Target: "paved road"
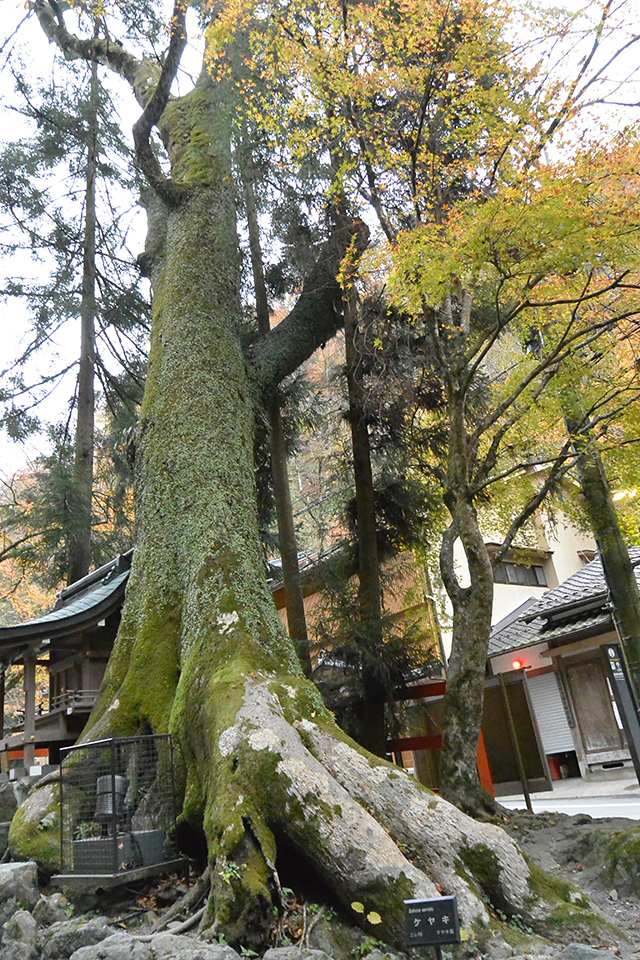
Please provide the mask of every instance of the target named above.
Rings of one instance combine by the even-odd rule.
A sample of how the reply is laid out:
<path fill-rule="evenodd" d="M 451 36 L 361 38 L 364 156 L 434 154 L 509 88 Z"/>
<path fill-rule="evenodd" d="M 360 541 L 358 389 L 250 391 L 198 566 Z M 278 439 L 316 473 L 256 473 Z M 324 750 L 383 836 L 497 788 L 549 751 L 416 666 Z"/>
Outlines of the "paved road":
<path fill-rule="evenodd" d="M 608 796 L 582 797 L 571 798 L 567 797 L 558 797 L 550 792 L 546 794 L 536 794 L 532 796 L 532 804 L 534 812 L 556 812 L 574 815 L 581 813 L 588 814 L 593 817 L 619 817 L 640 820 L 640 796 L 630 798 L 612 795 Z M 510 798 L 498 798 L 499 802 L 510 809 L 526 809 L 523 797 L 512 797 Z"/>

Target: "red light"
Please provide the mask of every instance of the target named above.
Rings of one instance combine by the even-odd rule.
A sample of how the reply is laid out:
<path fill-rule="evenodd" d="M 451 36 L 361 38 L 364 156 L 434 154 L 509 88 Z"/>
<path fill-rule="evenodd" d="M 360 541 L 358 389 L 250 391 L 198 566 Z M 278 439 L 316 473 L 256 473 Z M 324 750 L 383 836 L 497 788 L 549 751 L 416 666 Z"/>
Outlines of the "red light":
<path fill-rule="evenodd" d="M 512 662 L 512 668 L 515 670 L 521 670 L 524 666 L 524 664 L 522 660 L 518 659 L 514 659 Z"/>

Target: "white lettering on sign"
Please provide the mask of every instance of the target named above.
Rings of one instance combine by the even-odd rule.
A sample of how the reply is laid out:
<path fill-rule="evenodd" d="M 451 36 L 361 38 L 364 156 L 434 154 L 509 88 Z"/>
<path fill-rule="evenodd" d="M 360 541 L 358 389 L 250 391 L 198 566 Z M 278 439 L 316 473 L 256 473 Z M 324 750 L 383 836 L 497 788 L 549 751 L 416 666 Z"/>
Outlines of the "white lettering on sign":
<path fill-rule="evenodd" d="M 443 896 L 427 900 L 419 900 L 405 901 L 406 931 L 407 943 L 412 946 L 427 945 L 435 945 L 460 942 L 460 929 L 455 896 Z"/>

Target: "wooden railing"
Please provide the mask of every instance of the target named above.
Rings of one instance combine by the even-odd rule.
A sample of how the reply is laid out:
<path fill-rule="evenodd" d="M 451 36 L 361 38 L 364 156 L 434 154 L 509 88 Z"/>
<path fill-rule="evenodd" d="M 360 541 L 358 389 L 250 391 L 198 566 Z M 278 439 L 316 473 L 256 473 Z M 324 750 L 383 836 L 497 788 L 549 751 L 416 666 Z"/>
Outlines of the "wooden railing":
<path fill-rule="evenodd" d="M 85 709 L 91 709 L 95 703 L 99 692 L 98 690 L 86 690 L 81 690 L 67 691 L 51 699 L 50 708 L 50 712 L 62 709 L 80 710 Z"/>
<path fill-rule="evenodd" d="M 82 711 L 90 711 L 95 704 L 99 690 L 71 690 L 52 698 L 49 705 L 39 704 L 36 708 L 35 720 L 37 724 L 40 719 L 48 716 L 55 711 L 65 710 L 69 712 Z M 6 722 L 5 727 L 7 734 L 14 735 L 20 733 L 24 727 L 24 711 L 20 710 L 15 714 L 12 722 Z"/>

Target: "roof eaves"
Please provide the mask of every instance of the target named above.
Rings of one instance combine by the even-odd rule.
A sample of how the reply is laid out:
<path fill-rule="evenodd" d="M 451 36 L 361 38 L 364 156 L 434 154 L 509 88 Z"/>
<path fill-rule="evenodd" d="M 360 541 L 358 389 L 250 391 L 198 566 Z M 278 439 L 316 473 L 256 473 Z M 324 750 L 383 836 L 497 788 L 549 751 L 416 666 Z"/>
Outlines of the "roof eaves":
<path fill-rule="evenodd" d="M 556 646 L 561 648 L 562 644 L 598 635 L 603 632 L 608 632 L 614 628 L 613 622 L 609 612 L 602 615 L 598 615 L 561 625 L 543 632 L 541 638 L 550 642 L 561 640 Z"/>
<path fill-rule="evenodd" d="M 22 624 L 5 627 L 0 627 L 0 647 L 5 648 L 21 643 L 48 638 L 53 639 L 59 636 L 76 632 L 80 629 L 98 622 L 117 609 L 124 594 L 129 573 L 128 569 L 123 571 L 108 583 L 99 585 L 96 589 L 86 594 L 38 619 Z M 93 593 L 94 602 L 90 602 Z"/>

